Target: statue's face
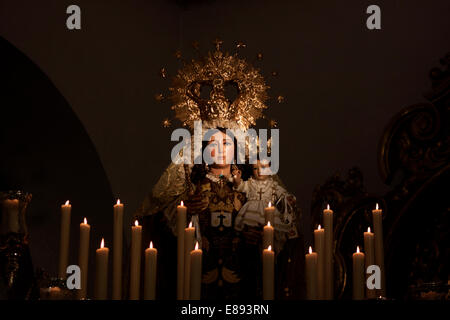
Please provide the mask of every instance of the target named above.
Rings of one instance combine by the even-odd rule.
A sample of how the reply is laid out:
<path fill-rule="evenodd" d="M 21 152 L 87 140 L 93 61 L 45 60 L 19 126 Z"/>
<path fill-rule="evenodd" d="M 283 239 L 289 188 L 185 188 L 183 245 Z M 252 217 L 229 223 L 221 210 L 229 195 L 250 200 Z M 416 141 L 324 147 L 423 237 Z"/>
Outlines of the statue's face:
<path fill-rule="evenodd" d="M 228 136 L 224 133 L 219 131 L 212 135 L 208 145 L 208 149 L 210 153 L 216 167 L 221 167 L 221 166 L 225 167 L 229 165 L 233 162 L 234 158 L 234 142 L 232 138 Z"/>
<path fill-rule="evenodd" d="M 270 176 L 268 175 L 263 175 L 261 174 L 262 168 L 269 168 L 271 164 L 267 163 L 260 163 L 262 162 L 258 160 L 256 164 L 253 164 L 253 175 L 256 180 L 265 180 Z"/>

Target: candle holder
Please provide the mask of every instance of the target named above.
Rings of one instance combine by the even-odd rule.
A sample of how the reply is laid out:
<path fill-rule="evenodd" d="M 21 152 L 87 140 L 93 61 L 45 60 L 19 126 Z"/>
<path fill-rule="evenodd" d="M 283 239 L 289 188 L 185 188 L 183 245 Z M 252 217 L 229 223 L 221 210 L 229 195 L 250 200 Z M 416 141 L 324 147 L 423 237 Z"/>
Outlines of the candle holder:
<path fill-rule="evenodd" d="M 40 289 L 40 300 L 75 300 L 76 297 L 75 292 L 77 291 L 68 289 L 66 285 L 66 280 L 61 278 L 50 278 L 46 283 L 42 283 Z"/>
<path fill-rule="evenodd" d="M 32 299 L 37 297 L 32 263 L 28 243 L 28 234 L 25 219 L 25 212 L 31 199 L 31 194 L 20 191 L 10 191 L 6 192 L 0 192 L 0 274 L 0 281 L 6 285 L 0 288 L 0 297 L 7 299 Z M 16 200 L 16 202 L 11 202 L 11 200 Z"/>

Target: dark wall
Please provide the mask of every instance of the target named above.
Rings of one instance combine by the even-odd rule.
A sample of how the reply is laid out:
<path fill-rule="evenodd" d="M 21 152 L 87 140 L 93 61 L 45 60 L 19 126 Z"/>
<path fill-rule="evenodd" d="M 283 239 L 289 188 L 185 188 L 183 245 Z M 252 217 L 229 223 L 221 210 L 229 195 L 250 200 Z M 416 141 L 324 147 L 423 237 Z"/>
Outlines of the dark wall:
<path fill-rule="evenodd" d="M 325 1 L 76 1 L 82 10 L 82 30 L 70 31 L 65 28 L 66 11 L 69 1 L 0 1 L 0 34 L 36 64 L 55 86 L 80 121 L 97 152 L 115 198 L 119 196 L 126 205 L 129 219 L 170 161 L 170 130 L 161 127 L 161 121 L 171 114 L 168 104 L 156 104 L 154 94 L 167 89 L 169 83 L 158 76 L 158 70 L 164 65 L 172 75 L 180 65 L 172 54 L 179 48 L 189 58 L 195 56 L 190 44 L 194 40 L 200 41 L 202 53 L 213 46 L 209 43 L 218 36 L 224 40 L 224 48 L 231 51 L 235 41 L 242 40 L 248 45 L 241 55 L 252 60 L 259 51 L 265 56 L 257 65 L 268 79 L 272 97 L 282 93 L 287 99 L 281 106 L 273 103 L 267 114 L 278 120 L 281 140 L 280 175 L 291 191 L 295 193 L 304 211 L 308 212 L 313 188 L 337 170 L 344 171 L 356 164 L 363 170 L 367 189 L 373 193 L 384 193 L 388 187 L 383 185 L 377 170 L 377 145 L 385 126 L 393 115 L 405 106 L 422 101 L 422 93 L 429 88 L 428 72 L 449 49 L 449 1 L 376 1 L 382 10 L 382 30 L 370 31 L 365 27 L 366 9 L 370 1 Z M 48 202 L 56 208 L 67 196 L 60 187 L 61 196 L 49 190 Z M 90 189 L 101 193 L 109 191 L 108 186 L 89 185 Z M 111 201 L 102 199 L 105 212 L 110 213 Z M 88 192 L 78 189 L 78 193 L 69 196 L 80 199 Z M 312 230 L 306 213 L 305 230 Z M 275 69 L 280 75 L 274 78 L 269 75 Z M 57 175 L 54 171 L 41 176 Z"/>

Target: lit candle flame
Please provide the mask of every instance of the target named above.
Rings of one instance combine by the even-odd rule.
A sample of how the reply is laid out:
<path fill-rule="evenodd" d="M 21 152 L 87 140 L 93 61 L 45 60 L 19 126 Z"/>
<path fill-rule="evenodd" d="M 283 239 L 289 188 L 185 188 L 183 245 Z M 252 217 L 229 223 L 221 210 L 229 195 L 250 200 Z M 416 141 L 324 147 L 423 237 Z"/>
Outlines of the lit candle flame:
<path fill-rule="evenodd" d="M 153 248 L 153 244 L 151 240 L 149 247 L 149 248 Z"/>
<path fill-rule="evenodd" d="M 197 240 L 195 247 L 195 250 L 198 250 L 199 245 Z"/>
<path fill-rule="evenodd" d="M 270 251 L 271 251 L 271 247 L 272 249 L 271 245 L 269 245 L 267 250 Z"/>
<path fill-rule="evenodd" d="M 84 224 L 87 224 L 87 220 L 85 216 L 84 220 Z"/>
<path fill-rule="evenodd" d="M 321 225 L 319 224 L 318 226 L 318 230 L 320 230 L 321 229 Z"/>
<path fill-rule="evenodd" d="M 268 206 L 269 208 L 273 206 L 272 205 L 270 201 L 269 200 Z"/>
<path fill-rule="evenodd" d="M 139 226 L 138 220 L 135 220 L 135 226 Z"/>
<path fill-rule="evenodd" d="M 104 248 L 104 239 L 103 237 L 101 243 L 100 248 Z"/>
<path fill-rule="evenodd" d="M 376 204 L 376 209 L 374 210 L 379 210 L 379 206 L 377 202 Z"/>
<path fill-rule="evenodd" d="M 271 226 L 270 221 L 268 221 L 267 226 L 270 227 Z"/>
<path fill-rule="evenodd" d="M 65 203 L 66 206 L 70 205 L 70 203 L 68 199 Z"/>
<path fill-rule="evenodd" d="M 370 227 L 368 227 L 367 232 L 370 233 L 371 231 Z"/>
<path fill-rule="evenodd" d="M 184 203 L 185 202 L 181 201 L 180 206 L 184 206 Z"/>
<path fill-rule="evenodd" d="M 120 203 L 120 199 L 118 199 L 116 204 L 119 205 Z"/>
<path fill-rule="evenodd" d="M 189 228 L 192 228 L 192 220 L 189 224 Z"/>
<path fill-rule="evenodd" d="M 360 250 L 358 245 L 357 247 L 357 251 L 355 252 L 360 253 Z"/>
<path fill-rule="evenodd" d="M 309 254 L 313 253 L 312 252 L 312 248 L 313 247 L 309 246 Z"/>
<path fill-rule="evenodd" d="M 331 205 L 327 204 L 327 210 L 330 210 L 330 206 Z"/>

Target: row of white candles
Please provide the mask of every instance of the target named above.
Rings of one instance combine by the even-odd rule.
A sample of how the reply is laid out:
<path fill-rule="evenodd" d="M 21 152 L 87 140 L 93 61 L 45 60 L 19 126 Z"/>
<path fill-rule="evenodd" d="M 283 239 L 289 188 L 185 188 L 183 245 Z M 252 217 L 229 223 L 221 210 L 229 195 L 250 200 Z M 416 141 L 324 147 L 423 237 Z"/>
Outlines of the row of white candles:
<path fill-rule="evenodd" d="M 177 231 L 177 299 L 182 300 L 198 300 L 201 296 L 201 267 L 202 251 L 198 247 L 198 241 L 194 250 L 193 245 L 196 231 L 191 222 L 186 229 L 186 222 L 187 208 L 182 201 L 177 207 L 177 215 L 176 219 Z M 265 210 L 266 227 L 264 225 L 263 240 L 263 254 L 262 260 L 263 266 L 263 299 L 268 300 L 274 299 L 274 271 L 275 255 L 272 249 L 273 245 L 274 230 L 273 226 L 274 212 L 275 208 L 269 203 Z"/>
<path fill-rule="evenodd" d="M 112 280 L 113 282 L 112 299 L 116 300 L 120 300 L 122 296 L 122 261 L 123 235 L 122 231 L 123 223 L 123 204 L 118 200 L 114 207 L 113 254 L 113 273 Z M 129 299 L 134 300 L 139 299 L 140 289 L 140 281 L 142 229 L 137 220 L 131 230 L 131 249 L 130 272 L 130 286 Z M 80 226 L 79 259 L 78 264 L 81 274 L 80 288 L 78 292 L 78 299 L 87 299 L 87 288 L 90 233 L 91 226 L 87 222 L 85 217 Z M 94 299 L 102 300 L 107 298 L 108 280 L 109 248 L 106 248 L 103 237 L 99 249 L 96 250 L 96 267 L 94 293 Z M 66 270 L 68 263 L 68 259 L 70 232 L 71 205 L 68 200 L 61 208 L 61 232 L 60 245 L 59 268 L 58 274 L 61 279 L 66 278 Z M 155 299 L 157 256 L 157 249 L 153 247 L 153 243 L 151 241 L 149 247 L 145 251 L 145 260 L 144 299 L 151 300 Z"/>
<path fill-rule="evenodd" d="M 372 212 L 374 232 L 373 234 L 369 228 L 364 234 L 364 246 L 366 253 L 360 252 L 359 245 L 352 257 L 353 265 L 353 299 L 357 300 L 361 300 L 365 298 L 371 299 L 376 297 L 377 293 L 381 296 L 385 296 L 384 263 L 383 234 L 382 223 L 382 211 L 376 203 L 376 207 Z M 328 205 L 323 214 L 324 229 L 319 225 L 314 232 L 314 240 L 316 252 L 312 251 L 311 245 L 305 258 L 306 270 L 307 299 L 311 300 L 320 299 L 328 300 L 333 298 L 334 285 L 333 274 L 333 256 L 332 256 L 334 240 L 333 235 L 333 212 Z M 374 289 L 367 288 L 366 283 L 366 273 L 367 267 L 374 264 L 378 265 L 381 271 L 381 288 L 378 292 Z"/>

